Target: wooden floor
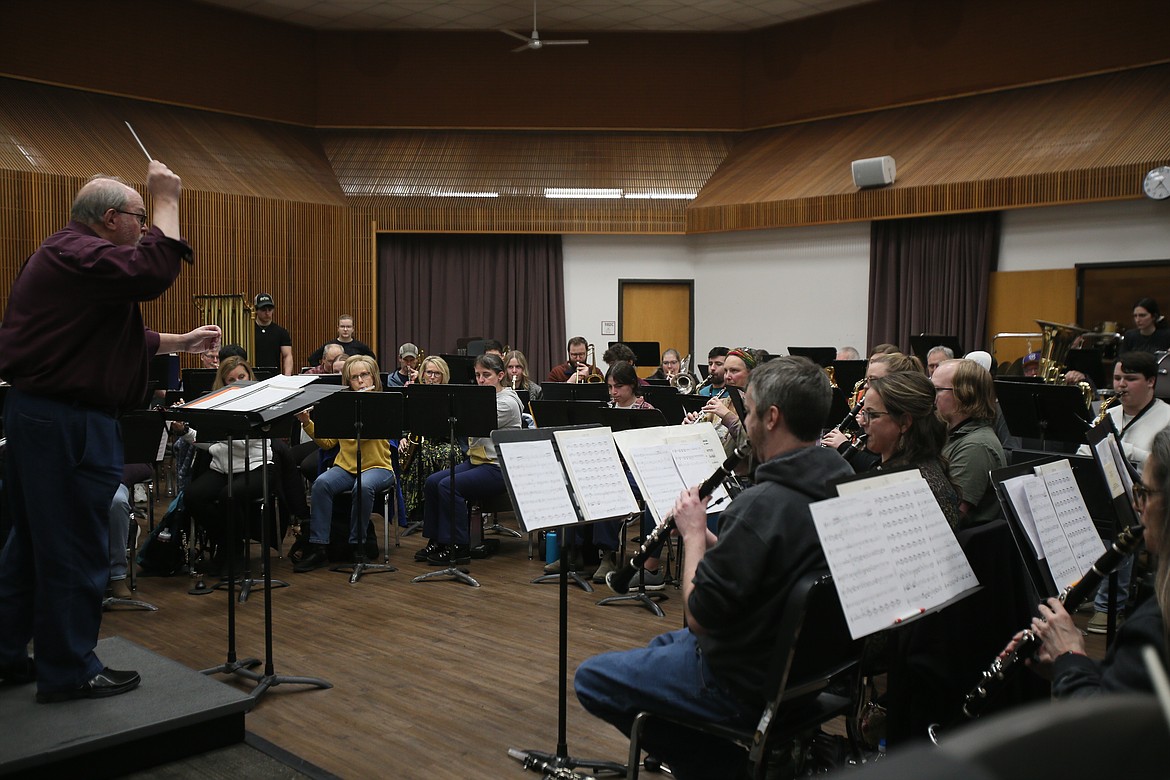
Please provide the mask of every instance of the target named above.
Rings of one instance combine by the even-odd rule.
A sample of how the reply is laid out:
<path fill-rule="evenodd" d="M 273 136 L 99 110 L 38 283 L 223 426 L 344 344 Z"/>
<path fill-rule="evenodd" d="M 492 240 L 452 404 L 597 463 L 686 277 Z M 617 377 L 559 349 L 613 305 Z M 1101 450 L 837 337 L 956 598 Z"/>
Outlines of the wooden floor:
<path fill-rule="evenodd" d="M 483 587 L 474 588 L 448 579 L 411 584 L 411 578 L 433 568 L 413 561 L 412 553 L 424 542 L 415 534 L 390 553 L 398 572 L 366 575 L 357 585 L 348 584 L 348 575 L 325 570 L 295 575 L 287 559 L 276 560 L 272 572 L 292 586 L 273 590 L 273 660 L 276 674 L 325 678 L 335 686 L 328 691 L 294 684 L 277 686 L 264 695 L 245 721 L 248 730 L 341 777 L 447 778 L 527 776 L 507 753 L 509 747 L 556 752 L 558 700 L 558 585 L 529 582 L 542 573 L 542 562 L 528 559 L 527 540 L 503 539 L 500 554 L 468 567 Z M 624 761 L 627 739 L 580 708 L 572 691 L 572 673 L 583 659 L 602 651 L 634 647 L 682 624 L 679 592 L 662 602 L 665 619 L 631 604 L 601 607 L 595 603 L 610 592 L 603 585 L 593 595 L 571 586 L 568 595 L 567 745 L 570 756 Z M 188 595 L 189 577 L 167 578 L 138 578 L 138 596 L 158 606 L 158 612 L 118 611 L 105 613 L 101 635 L 124 637 L 197 670 L 224 663 L 227 646 L 226 591 L 202 596 Z M 237 655 L 264 659 L 263 592 L 255 592 L 237 611 Z M 254 683 L 219 678 L 250 692 Z"/>

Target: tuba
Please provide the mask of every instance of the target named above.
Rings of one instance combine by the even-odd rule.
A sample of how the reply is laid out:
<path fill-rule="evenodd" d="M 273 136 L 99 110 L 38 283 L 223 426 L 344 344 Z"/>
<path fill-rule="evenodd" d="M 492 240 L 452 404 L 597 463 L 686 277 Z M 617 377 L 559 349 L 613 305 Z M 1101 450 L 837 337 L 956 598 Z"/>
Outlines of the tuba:
<path fill-rule="evenodd" d="M 1068 325 L 1036 319 L 1037 324 L 1041 326 L 1043 338 L 1040 365 L 1040 375 L 1046 384 L 1060 384 L 1068 352 L 1076 340 L 1090 331 L 1074 325 Z M 1092 387 L 1086 382 L 1080 382 L 1077 386 L 1081 389 L 1087 409 L 1091 407 L 1094 393 Z"/>

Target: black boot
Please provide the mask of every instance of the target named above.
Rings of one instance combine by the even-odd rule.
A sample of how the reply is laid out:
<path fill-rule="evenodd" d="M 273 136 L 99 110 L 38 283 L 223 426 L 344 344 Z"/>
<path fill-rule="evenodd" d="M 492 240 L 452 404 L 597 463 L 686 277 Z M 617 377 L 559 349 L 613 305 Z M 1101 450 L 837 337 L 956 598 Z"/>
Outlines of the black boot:
<path fill-rule="evenodd" d="M 294 566 L 293 573 L 304 573 L 312 571 L 328 564 L 328 559 L 324 545 L 313 544 L 305 554 L 303 558 Z"/>
<path fill-rule="evenodd" d="M 441 545 L 432 541 L 427 543 L 424 547 L 414 553 L 414 560 L 420 562 L 426 562 L 429 556 L 439 551 Z"/>

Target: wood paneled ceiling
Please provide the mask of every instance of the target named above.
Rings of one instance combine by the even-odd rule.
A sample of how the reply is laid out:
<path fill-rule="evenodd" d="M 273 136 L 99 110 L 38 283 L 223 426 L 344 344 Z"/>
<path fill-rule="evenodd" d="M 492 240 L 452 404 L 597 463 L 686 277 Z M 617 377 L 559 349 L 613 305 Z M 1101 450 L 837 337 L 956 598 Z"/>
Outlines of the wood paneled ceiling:
<path fill-rule="evenodd" d="M 538 0 L 536 4 L 537 22 L 542 32 L 559 30 L 598 31 L 718 31 L 727 32 L 751 30 L 862 4 L 873 0 L 652 0 Z M 198 0 L 203 3 L 313 29 L 344 30 L 488 30 L 508 28 L 527 34 L 532 29 L 533 3 L 529 0 Z"/>

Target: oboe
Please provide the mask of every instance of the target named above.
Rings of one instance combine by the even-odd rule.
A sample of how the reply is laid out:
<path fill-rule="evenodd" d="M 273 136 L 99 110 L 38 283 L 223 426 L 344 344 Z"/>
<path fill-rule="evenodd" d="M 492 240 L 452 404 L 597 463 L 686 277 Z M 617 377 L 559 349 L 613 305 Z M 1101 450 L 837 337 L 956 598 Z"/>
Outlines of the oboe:
<path fill-rule="evenodd" d="M 646 535 L 641 546 L 629 562 L 620 569 L 609 573 L 606 578 L 607 585 L 618 594 L 628 593 L 632 579 L 651 555 L 650 551 L 657 548 L 659 542 L 671 533 L 676 525 L 672 514 L 665 517 L 660 524 Z M 717 470 L 699 486 L 699 498 L 707 498 L 724 480 L 733 476 L 734 470 L 750 452 L 750 443 L 746 442 L 740 446 L 735 448 L 731 454 Z"/>
<path fill-rule="evenodd" d="M 1143 527 L 1139 522 L 1123 530 L 1109 548 L 1080 580 L 1067 588 L 1058 598 L 1067 610 L 1071 612 L 1095 593 L 1102 579 L 1110 574 L 1137 546 L 1142 537 Z M 1030 629 L 1026 629 L 1013 652 L 996 658 L 987 670 L 982 673 L 982 678 L 978 685 L 967 694 L 962 712 L 970 719 L 978 718 L 983 703 L 990 699 L 1010 675 L 1023 663 L 1034 656 L 1042 642 Z"/>

